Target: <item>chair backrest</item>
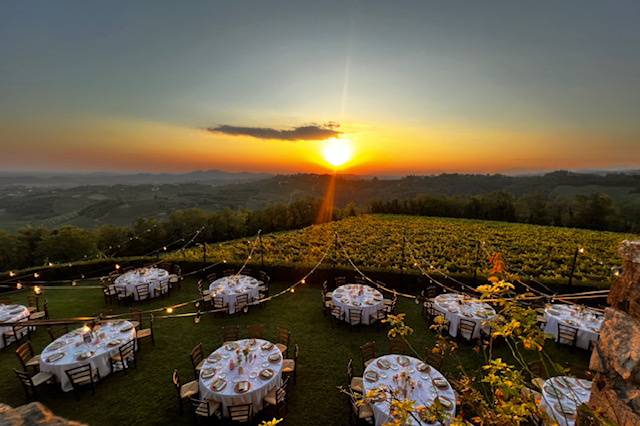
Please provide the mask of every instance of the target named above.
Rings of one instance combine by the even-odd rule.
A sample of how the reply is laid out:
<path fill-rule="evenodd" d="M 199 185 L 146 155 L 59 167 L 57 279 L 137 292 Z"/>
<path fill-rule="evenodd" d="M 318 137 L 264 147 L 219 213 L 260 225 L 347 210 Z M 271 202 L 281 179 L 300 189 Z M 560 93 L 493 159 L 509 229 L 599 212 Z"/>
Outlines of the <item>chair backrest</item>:
<path fill-rule="evenodd" d="M 33 307 L 35 307 L 38 311 L 40 310 L 40 306 L 39 303 L 40 299 L 38 296 L 30 295 L 27 298 L 27 300 L 28 306 Z"/>
<path fill-rule="evenodd" d="M 278 327 L 277 330 L 277 343 L 279 343 L 287 346 L 289 345 L 290 335 L 290 331 L 282 327 Z"/>
<path fill-rule="evenodd" d="M 336 317 L 337 318 L 341 318 L 342 316 L 342 309 L 340 306 L 336 305 L 334 305 L 331 312 L 332 316 Z"/>
<path fill-rule="evenodd" d="M 361 324 L 362 322 L 362 315 L 363 309 L 352 308 L 350 309 L 349 310 L 349 322 L 353 325 Z"/>
<path fill-rule="evenodd" d="M 276 394 L 275 392 L 276 400 L 276 405 L 280 406 L 281 405 L 286 404 L 287 394 L 288 382 L 289 378 L 285 379 L 282 385 L 276 389 Z"/>
<path fill-rule="evenodd" d="M 427 298 L 432 299 L 435 297 L 436 297 L 437 290 L 435 286 L 431 285 L 427 286 L 425 294 Z"/>
<path fill-rule="evenodd" d="M 248 305 L 249 301 L 248 295 L 246 294 L 241 294 L 236 297 L 235 305 L 238 307 L 239 306 L 245 307 L 244 306 Z"/>
<path fill-rule="evenodd" d="M 26 364 L 33 356 L 33 349 L 30 342 L 28 341 L 19 346 L 15 351 L 21 365 L 26 372 L 27 369 Z"/>
<path fill-rule="evenodd" d="M 224 298 L 220 296 L 213 297 L 213 303 L 214 309 L 220 309 L 225 308 L 226 304 L 225 306 Z"/>
<path fill-rule="evenodd" d="M 209 400 L 201 400 L 197 398 L 192 397 L 190 399 L 193 409 L 195 416 L 210 417 L 214 414 L 213 413 Z"/>
<path fill-rule="evenodd" d="M 350 358 L 347 364 L 347 383 L 350 384 L 352 380 L 353 376 L 353 359 Z"/>
<path fill-rule="evenodd" d="M 177 391 L 178 395 L 180 395 L 181 382 L 177 368 L 176 370 L 175 368 L 172 374 L 172 382 Z"/>
<path fill-rule="evenodd" d="M 300 345 L 296 344 L 294 346 L 294 354 L 292 359 L 297 361 L 297 360 L 299 356 L 299 346 Z M 297 365 L 296 366 L 297 368 Z"/>
<path fill-rule="evenodd" d="M 18 320 L 20 321 L 12 326 L 13 335 L 17 341 L 18 340 L 23 336 L 23 335 L 28 334 L 29 330 L 27 325 L 20 324 L 20 322 L 24 322 L 26 319 L 22 320 Z"/>
<path fill-rule="evenodd" d="M 144 284 L 139 284 L 135 286 L 136 291 L 138 298 L 138 300 L 143 300 L 149 298 L 150 292 L 150 288 L 148 283 L 142 283 Z"/>
<path fill-rule="evenodd" d="M 85 385 L 89 383 L 93 385 L 94 384 L 94 380 L 92 368 L 90 364 L 86 364 L 81 366 L 66 370 L 65 369 L 65 373 L 74 388 L 77 388 L 78 386 Z"/>
<path fill-rule="evenodd" d="M 260 281 L 261 281 L 268 287 L 271 280 L 270 276 L 264 271 L 263 272 L 262 270 L 258 272 L 258 277 Z"/>
<path fill-rule="evenodd" d="M 346 277 L 342 276 L 339 276 L 334 279 L 335 286 L 338 287 L 346 284 Z"/>
<path fill-rule="evenodd" d="M 135 360 L 135 340 L 130 340 L 130 341 L 124 344 L 119 347 L 119 352 L 122 360 Z"/>
<path fill-rule="evenodd" d="M 575 345 L 577 337 L 578 328 L 563 324 L 558 323 L 558 342 L 566 344 Z"/>
<path fill-rule="evenodd" d="M 127 296 L 127 291 L 126 286 L 120 285 L 114 285 L 117 297 L 120 299 L 128 297 Z"/>
<path fill-rule="evenodd" d="M 371 359 L 376 358 L 376 348 L 375 341 L 371 341 L 366 343 L 361 346 L 360 347 L 363 362 L 365 362 Z"/>
<path fill-rule="evenodd" d="M 249 337 L 258 339 L 259 338 L 263 338 L 265 334 L 265 326 L 262 324 L 254 324 L 247 326 L 248 332 Z"/>
<path fill-rule="evenodd" d="M 232 269 L 226 269 L 222 271 L 223 276 L 227 276 L 236 275 L 236 271 Z"/>
<path fill-rule="evenodd" d="M 207 275 L 206 279 L 208 283 L 212 283 L 212 282 L 217 280 L 218 278 L 218 274 L 214 272 Z"/>
<path fill-rule="evenodd" d="M 35 386 L 28 372 L 14 369 L 14 371 L 16 375 L 25 389 L 27 393 L 33 392 L 35 390 Z"/>
<path fill-rule="evenodd" d="M 226 342 L 234 341 L 239 340 L 240 329 L 238 325 L 232 325 L 228 326 L 222 326 L 223 341 Z"/>
<path fill-rule="evenodd" d="M 472 340 L 475 332 L 476 326 L 476 322 L 462 318 L 461 317 L 458 328 L 458 333 L 464 338 L 468 340 Z"/>
<path fill-rule="evenodd" d="M 252 404 L 240 404 L 238 405 L 231 405 L 227 407 L 230 420 L 233 422 L 245 423 L 249 423 L 252 418 Z"/>
<path fill-rule="evenodd" d="M 139 327 L 142 328 L 143 320 L 143 315 L 142 311 L 138 310 L 130 310 L 130 314 L 131 320 L 136 321 L 139 323 Z"/>
<path fill-rule="evenodd" d="M 322 289 L 323 295 L 328 292 L 328 284 L 326 280 L 322 283 Z"/>
<path fill-rule="evenodd" d="M 202 343 L 198 343 L 192 350 L 191 353 L 191 361 L 194 368 L 204 359 L 204 355 Z"/>

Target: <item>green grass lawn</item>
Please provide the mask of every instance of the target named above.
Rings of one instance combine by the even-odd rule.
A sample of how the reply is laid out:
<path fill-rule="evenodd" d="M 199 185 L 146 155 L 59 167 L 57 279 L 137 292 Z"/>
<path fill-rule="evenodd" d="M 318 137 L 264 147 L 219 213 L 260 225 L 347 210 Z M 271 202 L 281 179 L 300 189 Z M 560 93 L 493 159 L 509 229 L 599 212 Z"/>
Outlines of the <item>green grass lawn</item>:
<path fill-rule="evenodd" d="M 138 356 L 138 368 L 127 375 L 119 374 L 107 376 L 99 384 L 94 398 L 88 390 L 77 402 L 73 393 L 63 393 L 57 385 L 44 388 L 39 399 L 58 415 L 96 425 L 137 424 L 191 424 L 191 416 L 187 408 L 184 415 L 179 415 L 175 391 L 171 383 L 171 372 L 177 367 L 183 378 L 189 380 L 193 377 L 189 353 L 197 343 L 202 342 L 206 353 L 210 353 L 222 343 L 221 326 L 235 324 L 242 326 L 257 323 L 266 324 L 268 336 L 274 336 L 277 325 L 286 327 L 292 331 L 292 345 L 298 343 L 301 348 L 298 369 L 298 383 L 292 389 L 287 417 L 284 425 L 348 425 L 349 407 L 337 387 L 345 383 L 346 363 L 353 357 L 357 374 L 361 373 L 360 345 L 371 340 L 377 341 L 379 354 L 386 353 L 388 346 L 386 332 L 373 326 L 353 328 L 346 324 L 335 324 L 323 315 L 320 306 L 320 290 L 318 282 L 304 286 L 245 314 L 222 318 L 205 316 L 198 325 L 190 318 L 156 319 L 155 324 L 156 345 L 143 344 Z M 52 318 L 92 315 L 112 309 L 114 313 L 125 312 L 128 308 L 105 306 L 100 289 L 69 288 L 47 289 L 46 294 Z M 13 346 L 0 350 L 0 401 L 16 406 L 25 403 L 24 391 L 11 369 L 19 367 Z M 416 331 L 410 339 L 417 349 L 434 344 L 434 336 L 426 327 L 421 317 L 418 305 L 401 299 L 397 310 L 407 313 L 407 323 Z M 584 351 L 558 346 L 550 341 L 546 349 L 551 358 L 568 367 L 577 375 L 583 376 L 588 363 L 588 354 Z M 195 298 L 197 293 L 194 280 L 184 280 L 182 289 L 173 293 L 170 297 L 143 304 L 143 308 L 154 308 Z M 473 351 L 471 346 L 461 345 L 458 356 L 468 374 L 476 373 L 483 360 L 482 354 Z M 39 353 L 50 340 L 45 329 L 40 329 L 32 339 L 35 350 Z M 445 376 L 460 373 L 457 363 L 449 359 L 442 370 Z M 27 292 L 10 294 L 14 302 L 26 303 Z M 272 292 L 285 288 L 286 283 L 273 283 Z M 185 307 L 175 313 L 192 311 L 194 307 Z"/>

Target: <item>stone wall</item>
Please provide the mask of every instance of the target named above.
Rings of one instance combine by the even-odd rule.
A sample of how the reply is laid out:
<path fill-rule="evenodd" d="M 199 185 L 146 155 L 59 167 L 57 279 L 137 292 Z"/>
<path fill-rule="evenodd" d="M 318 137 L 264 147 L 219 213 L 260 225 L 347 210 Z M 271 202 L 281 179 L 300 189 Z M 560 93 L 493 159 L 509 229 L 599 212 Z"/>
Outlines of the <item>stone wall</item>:
<path fill-rule="evenodd" d="M 591 356 L 590 369 L 595 372 L 589 406 L 596 414 L 585 414 L 588 410 L 581 410 L 578 425 L 616 424 L 622 426 L 640 426 L 640 241 L 623 241 L 620 251 L 624 263 L 623 272 L 612 286 L 608 300 L 610 307 L 605 310 L 605 319 L 600 334 L 600 339 Z"/>
<path fill-rule="evenodd" d="M 13 408 L 5 404 L 0 403 L 0 426 L 87 426 L 81 423 L 73 421 L 69 421 L 60 417 L 55 416 L 51 411 L 39 402 L 34 402 L 19 407 Z"/>

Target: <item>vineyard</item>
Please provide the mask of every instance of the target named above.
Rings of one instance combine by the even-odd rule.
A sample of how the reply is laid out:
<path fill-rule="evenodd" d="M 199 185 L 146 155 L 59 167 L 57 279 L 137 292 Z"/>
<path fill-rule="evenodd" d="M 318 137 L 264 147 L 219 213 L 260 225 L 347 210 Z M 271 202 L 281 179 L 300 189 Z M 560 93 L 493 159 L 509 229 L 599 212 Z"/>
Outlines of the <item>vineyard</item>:
<path fill-rule="evenodd" d="M 487 259 L 490 253 L 501 252 L 511 272 L 550 283 L 567 281 L 577 248 L 583 248 L 577 259 L 574 277 L 576 281 L 586 283 L 605 283 L 610 280 L 613 267 L 619 266 L 616 250 L 621 240 L 639 237 L 637 235 L 489 221 L 386 215 L 365 215 L 336 222 L 308 227 L 301 230 L 262 235 L 265 264 L 275 266 L 287 265 L 306 266 L 315 264 L 337 233 L 348 254 L 356 265 L 367 270 L 400 272 L 402 265 L 405 272 L 418 272 L 413 266 L 414 262 L 459 277 L 471 276 L 477 264 L 479 274 L 488 271 Z M 247 256 L 253 243 L 252 238 L 207 246 L 207 259 L 235 263 L 242 262 Z M 175 260 L 202 260 L 203 248 L 194 248 L 181 253 L 167 255 Z M 347 259 L 334 253 L 326 262 L 336 259 L 339 266 L 348 267 Z M 250 263 L 260 264 L 260 250 L 257 246 Z"/>

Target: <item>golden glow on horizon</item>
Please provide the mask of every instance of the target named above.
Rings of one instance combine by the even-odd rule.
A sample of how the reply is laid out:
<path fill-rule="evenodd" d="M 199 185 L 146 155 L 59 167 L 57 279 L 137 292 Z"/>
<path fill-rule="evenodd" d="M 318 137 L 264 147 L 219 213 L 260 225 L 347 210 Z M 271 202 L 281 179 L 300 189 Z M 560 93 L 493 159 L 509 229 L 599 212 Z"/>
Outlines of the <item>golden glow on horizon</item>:
<path fill-rule="evenodd" d="M 335 168 L 339 168 L 352 159 L 354 152 L 350 139 L 343 139 L 333 138 L 324 142 L 322 152 L 324 159 Z"/>

